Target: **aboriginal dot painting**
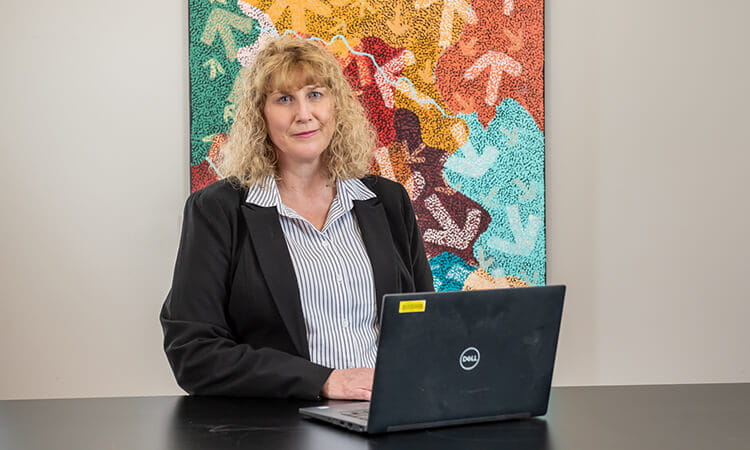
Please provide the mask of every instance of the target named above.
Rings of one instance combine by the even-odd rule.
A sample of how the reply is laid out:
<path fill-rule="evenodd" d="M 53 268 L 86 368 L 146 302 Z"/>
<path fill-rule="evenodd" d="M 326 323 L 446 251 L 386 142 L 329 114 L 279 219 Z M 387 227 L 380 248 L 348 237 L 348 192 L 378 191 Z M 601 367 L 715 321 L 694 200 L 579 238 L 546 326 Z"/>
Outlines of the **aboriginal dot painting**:
<path fill-rule="evenodd" d="M 545 284 L 546 256 L 544 202 L 543 0 L 189 0 L 191 111 L 191 184 L 193 192 L 221 178 L 215 163 L 235 115 L 240 86 L 239 73 L 251 64 L 264 41 L 288 33 L 323 44 L 335 54 L 378 133 L 379 145 L 374 151 L 373 172 L 404 184 L 413 202 L 438 291 Z"/>

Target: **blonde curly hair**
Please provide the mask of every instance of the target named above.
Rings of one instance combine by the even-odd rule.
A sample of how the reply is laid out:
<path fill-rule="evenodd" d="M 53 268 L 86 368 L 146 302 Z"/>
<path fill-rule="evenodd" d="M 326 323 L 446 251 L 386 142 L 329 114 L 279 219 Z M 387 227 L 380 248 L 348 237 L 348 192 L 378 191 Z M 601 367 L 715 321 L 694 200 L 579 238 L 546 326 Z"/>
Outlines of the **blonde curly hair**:
<path fill-rule="evenodd" d="M 249 187 L 270 175 L 277 176 L 277 152 L 269 137 L 263 112 L 267 96 L 272 92 L 296 89 L 308 85 L 318 85 L 326 87 L 332 94 L 334 106 L 335 128 L 330 144 L 322 155 L 331 183 L 337 179 L 361 178 L 367 174 L 376 144 L 375 133 L 361 105 L 355 96 L 336 59 L 332 54 L 313 42 L 285 36 L 271 41 L 259 52 L 253 66 L 243 75 L 244 89 L 239 102 L 235 121 L 230 129 L 228 141 L 222 150 L 220 169 L 223 175 L 241 186 Z"/>

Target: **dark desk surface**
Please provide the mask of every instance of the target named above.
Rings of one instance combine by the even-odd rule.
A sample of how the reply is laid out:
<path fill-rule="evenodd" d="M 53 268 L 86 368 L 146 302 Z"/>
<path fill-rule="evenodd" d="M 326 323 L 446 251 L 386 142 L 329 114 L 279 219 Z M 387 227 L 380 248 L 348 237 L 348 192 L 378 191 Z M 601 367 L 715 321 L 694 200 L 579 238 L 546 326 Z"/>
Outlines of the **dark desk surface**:
<path fill-rule="evenodd" d="M 404 449 L 415 450 L 426 449 L 603 450 L 635 449 L 682 450 L 705 449 L 750 450 L 750 384 L 727 384 L 722 385 L 686 385 L 553 388 L 549 411 L 545 418 L 391 434 L 372 437 L 352 433 L 297 417 L 297 407 L 314 404 L 307 402 L 199 397 L 163 397 L 0 401 L 0 450 L 55 450 L 244 449 Z"/>

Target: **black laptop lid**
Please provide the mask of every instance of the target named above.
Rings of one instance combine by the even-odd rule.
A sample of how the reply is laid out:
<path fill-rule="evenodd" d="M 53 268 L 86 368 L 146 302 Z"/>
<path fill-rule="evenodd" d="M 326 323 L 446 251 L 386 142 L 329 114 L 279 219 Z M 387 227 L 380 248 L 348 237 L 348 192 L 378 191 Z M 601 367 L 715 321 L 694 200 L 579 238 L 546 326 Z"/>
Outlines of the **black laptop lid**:
<path fill-rule="evenodd" d="M 372 432 L 398 429 L 408 425 L 447 422 L 506 416 L 530 417 L 546 413 L 560 324 L 565 286 L 541 287 L 474 291 L 385 295 L 383 302 L 380 339 L 368 428 Z"/>

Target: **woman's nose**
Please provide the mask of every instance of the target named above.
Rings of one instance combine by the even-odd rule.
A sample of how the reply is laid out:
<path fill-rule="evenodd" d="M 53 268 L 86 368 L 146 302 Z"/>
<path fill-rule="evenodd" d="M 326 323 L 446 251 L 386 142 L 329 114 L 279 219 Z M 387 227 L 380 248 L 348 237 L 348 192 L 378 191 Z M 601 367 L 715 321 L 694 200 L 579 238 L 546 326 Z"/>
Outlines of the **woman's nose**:
<path fill-rule="evenodd" d="M 297 103 L 298 108 L 297 109 L 297 117 L 296 117 L 298 121 L 309 121 L 312 117 L 312 106 L 307 100 L 303 100 Z"/>

